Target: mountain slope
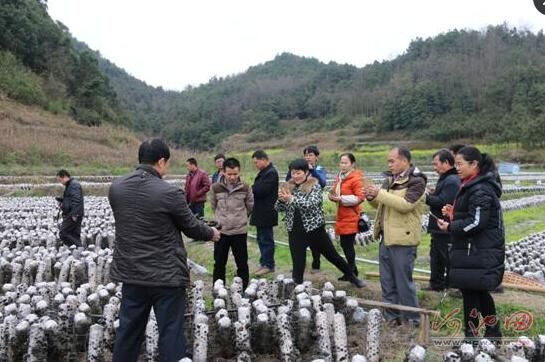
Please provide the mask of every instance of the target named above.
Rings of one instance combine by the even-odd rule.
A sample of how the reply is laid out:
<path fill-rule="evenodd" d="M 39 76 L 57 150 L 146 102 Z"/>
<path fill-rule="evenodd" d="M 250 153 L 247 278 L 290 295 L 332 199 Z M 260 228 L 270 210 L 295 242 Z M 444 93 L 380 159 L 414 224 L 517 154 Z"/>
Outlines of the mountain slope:
<path fill-rule="evenodd" d="M 516 142 L 528 147 L 539 147 L 545 144 L 545 38 L 542 32 L 536 34 L 499 25 L 481 31 L 455 30 L 426 39 L 417 39 L 410 43 L 405 53 L 390 61 L 377 62 L 361 68 L 333 63 L 325 64 L 317 60 L 285 53 L 266 63 L 250 67 L 246 72 L 232 76 L 211 79 L 207 84 L 177 93 L 144 86 L 130 87 L 132 93 L 128 97 L 127 82 L 101 66 L 109 75 L 114 88 L 125 97 L 128 112 L 145 120 L 137 120 L 137 128 L 160 135 L 181 146 L 196 148 L 212 148 L 227 136 L 242 132 L 255 141 L 285 136 L 290 131 L 279 122 L 286 119 L 308 132 L 348 128 L 362 134 L 376 133 L 379 138 L 391 132 L 402 133 L 408 138 L 447 141 L 466 138 L 497 142 Z M 146 111 L 141 108 L 142 103 L 146 104 Z"/>
<path fill-rule="evenodd" d="M 67 28 L 48 17 L 46 0 L 5 0 L 0 3 L 0 93 L 27 104 L 38 105 L 55 113 L 70 115 L 81 123 L 96 126 L 104 123 L 123 124 L 144 134 L 159 136 L 184 149 L 213 149 L 232 134 L 246 134 L 254 143 L 288 135 L 294 131 L 310 132 L 346 129 L 353 133 L 386 137 L 392 132 L 405 138 L 447 142 L 461 138 L 497 142 L 513 142 L 531 148 L 545 145 L 545 35 L 499 25 L 480 30 L 454 30 L 426 39 L 416 39 L 409 44 L 406 52 L 390 61 L 376 62 L 362 68 L 332 62 L 325 64 L 315 59 L 284 53 L 267 62 L 251 67 L 241 74 L 212 79 L 206 84 L 177 92 L 151 87 L 105 59 L 71 36 Z"/>
<path fill-rule="evenodd" d="M 105 124 L 100 127 L 90 127 L 78 124 L 72 119 L 66 116 L 56 115 L 36 107 L 27 106 L 10 100 L 0 99 L 0 168 L 8 170 L 10 174 L 17 173 L 52 173 L 59 168 L 79 169 L 83 172 L 88 169 L 99 174 L 109 174 L 123 168 L 129 168 L 137 163 L 136 157 L 140 140 L 134 133 L 122 128 Z"/>

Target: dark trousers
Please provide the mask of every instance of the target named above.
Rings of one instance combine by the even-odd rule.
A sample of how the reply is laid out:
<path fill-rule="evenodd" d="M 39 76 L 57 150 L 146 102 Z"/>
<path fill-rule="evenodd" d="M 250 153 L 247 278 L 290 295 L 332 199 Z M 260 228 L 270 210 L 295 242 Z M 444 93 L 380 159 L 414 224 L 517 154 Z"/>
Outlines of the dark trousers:
<path fill-rule="evenodd" d="M 257 240 L 260 251 L 260 260 L 259 262 L 262 267 L 265 267 L 271 270 L 275 270 L 274 252 L 275 246 L 274 241 L 273 226 L 256 226 L 257 234 Z"/>
<path fill-rule="evenodd" d="M 228 259 L 229 249 L 231 248 L 237 268 L 237 276 L 242 278 L 244 290 L 247 286 L 249 281 L 248 256 L 247 249 L 247 234 L 228 235 L 222 234 L 220 240 L 214 244 L 214 259 L 213 280 L 214 282 L 219 279 L 223 280 L 225 285 L 226 267 Z"/>
<path fill-rule="evenodd" d="M 448 248 L 450 240 L 450 236 L 447 234 L 431 234 L 430 261 L 430 267 L 431 271 L 430 282 L 430 288 L 437 290 L 442 290 L 448 287 L 447 283 L 448 277 L 449 261 Z"/>
<path fill-rule="evenodd" d="M 204 217 L 204 202 L 197 202 L 195 203 L 191 203 L 189 206 L 190 210 L 192 211 L 195 216 L 200 217 Z"/>
<path fill-rule="evenodd" d="M 63 216 L 63 220 L 59 230 L 59 237 L 64 244 L 68 246 L 75 245 L 78 247 L 82 246 L 80 237 L 81 231 L 82 217 L 77 217 L 76 221 L 73 220 L 72 217 L 67 216 Z"/>
<path fill-rule="evenodd" d="M 382 293 L 382 298 L 384 302 L 414 307 L 419 307 L 418 300 L 416 296 L 416 289 L 412 276 L 416 254 L 417 246 L 385 246 L 383 241 L 380 241 L 379 263 L 380 278 Z M 403 319 L 410 320 L 419 321 L 419 314 L 414 312 L 402 312 Z M 391 310 L 385 310 L 385 319 L 390 320 L 401 317 L 398 311 Z"/>
<path fill-rule="evenodd" d="M 150 310 L 152 306 L 156 317 L 159 333 L 159 347 L 160 361 L 165 362 L 178 361 L 186 356 L 186 342 L 184 333 L 185 288 L 161 287 L 149 287 L 133 285 L 123 283 L 121 306 L 119 317 L 120 324 L 117 330 L 113 358 L 113 362 L 130 362 L 137 361 L 144 338 Z"/>
<path fill-rule="evenodd" d="M 340 243 L 346 258 L 348 264 L 351 270 L 353 270 L 354 274 L 358 277 L 358 272 L 355 261 L 355 250 L 354 246 L 356 234 L 350 234 L 346 235 L 340 235 Z"/>
<path fill-rule="evenodd" d="M 313 246 L 313 244 L 312 242 L 309 246 L 311 250 L 312 258 L 312 269 L 319 270 L 321 265 L 320 264 L 320 250 Z"/>
<path fill-rule="evenodd" d="M 485 323 L 485 332 L 484 337 L 489 338 L 501 338 L 501 333 L 499 320 L 496 314 L 496 310 L 494 301 L 489 291 L 477 290 L 462 290 L 464 313 L 465 336 L 471 338 L 475 338 L 479 336 L 479 314 L 481 314 Z"/>
<path fill-rule="evenodd" d="M 338 253 L 323 226 L 309 232 L 306 232 L 301 225 L 294 223 L 293 229 L 289 233 L 289 243 L 293 267 L 292 274 L 295 283 L 302 284 L 306 262 L 306 252 L 307 246 L 311 246 L 311 250 L 315 250 L 322 255 L 342 272 L 349 277 L 354 277 L 352 271 L 344 259 Z"/>

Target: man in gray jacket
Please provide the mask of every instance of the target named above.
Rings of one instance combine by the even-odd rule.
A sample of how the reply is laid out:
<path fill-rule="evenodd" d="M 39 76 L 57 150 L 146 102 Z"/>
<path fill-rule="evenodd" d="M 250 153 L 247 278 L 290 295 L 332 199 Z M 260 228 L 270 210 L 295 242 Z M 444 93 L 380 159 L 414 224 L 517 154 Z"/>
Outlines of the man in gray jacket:
<path fill-rule="evenodd" d="M 123 283 L 121 307 L 119 317 L 120 325 L 117 331 L 113 357 L 113 361 L 125 362 L 137 361 L 151 307 L 153 307 L 159 330 L 159 350 L 161 361 L 178 361 L 186 356 L 183 324 L 186 288 L 189 283 L 189 271 L 187 263 L 187 256 L 180 233 L 182 230 L 188 237 L 218 241 L 220 234 L 215 228 L 211 228 L 196 218 L 187 205 L 185 196 L 180 188 L 161 180 L 167 170 L 170 153 L 168 146 L 158 139 L 144 141 L 139 148 L 139 165 L 135 171 L 114 181 L 109 191 L 109 201 L 115 218 L 116 238 L 110 275 L 112 280 Z"/>
<path fill-rule="evenodd" d="M 241 181 L 240 176 L 240 164 L 238 160 L 234 158 L 229 158 L 224 161 L 223 168 L 223 177 L 216 183 L 212 185 L 210 196 L 210 204 L 215 214 L 215 220 L 221 227 L 221 237 L 219 241 L 214 244 L 214 260 L 213 281 L 220 279 L 225 282 L 225 269 L 228 258 L 229 249 L 232 249 L 233 254 L 237 268 L 237 274 L 243 281 L 244 290 L 249 282 L 248 256 L 247 249 L 247 233 L 248 215 L 252 212 L 254 201 L 252 190 L 247 184 Z"/>

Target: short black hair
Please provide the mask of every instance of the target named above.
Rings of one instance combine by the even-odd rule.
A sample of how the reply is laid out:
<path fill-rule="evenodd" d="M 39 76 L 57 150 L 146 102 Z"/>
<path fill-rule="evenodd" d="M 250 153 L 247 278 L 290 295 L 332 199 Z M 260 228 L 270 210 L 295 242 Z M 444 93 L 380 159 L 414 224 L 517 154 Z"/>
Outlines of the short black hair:
<path fill-rule="evenodd" d="M 267 160 L 269 159 L 267 153 L 263 150 L 257 150 L 252 154 L 251 158 L 255 158 L 261 160 Z"/>
<path fill-rule="evenodd" d="M 304 148 L 303 153 L 305 155 L 309 153 L 312 153 L 317 156 L 320 154 L 318 147 L 314 145 L 311 145 Z"/>
<path fill-rule="evenodd" d="M 342 153 L 339 158 L 340 159 L 345 156 L 346 157 L 350 160 L 351 164 L 353 164 L 357 161 L 356 160 L 355 156 L 351 153 L 347 153 L 349 152 L 345 153 Z"/>
<path fill-rule="evenodd" d="M 454 157 L 452 151 L 448 149 L 444 148 L 433 154 L 432 159 L 436 157 L 437 156 L 438 157 L 440 162 L 443 163 L 447 162 L 450 166 L 454 166 Z"/>
<path fill-rule="evenodd" d="M 454 144 L 450 146 L 449 145 L 449 150 L 455 155 L 463 148 L 467 145 L 461 144 Z"/>
<path fill-rule="evenodd" d="M 303 159 L 297 159 L 292 161 L 291 161 L 288 167 L 290 172 L 293 170 L 300 170 L 305 172 L 309 171 L 309 167 L 307 161 Z"/>
<path fill-rule="evenodd" d="M 58 177 L 62 177 L 60 178 L 66 177 L 70 178 L 71 177 L 68 171 L 64 169 L 60 169 L 57 173 L 56 176 Z"/>
<path fill-rule="evenodd" d="M 168 146 L 163 140 L 155 138 L 146 140 L 140 145 L 138 153 L 138 157 L 139 163 L 144 164 L 155 165 L 162 157 L 167 161 L 170 157 L 170 151 Z"/>
<path fill-rule="evenodd" d="M 224 154 L 223 153 L 219 153 L 215 155 L 214 160 L 215 161 L 219 159 L 223 159 L 225 160 L 226 158 Z"/>
<path fill-rule="evenodd" d="M 186 162 L 196 166 L 198 166 L 197 160 L 195 158 L 191 157 L 192 158 L 188 158 L 186 161 Z"/>
<path fill-rule="evenodd" d="M 240 171 L 240 162 L 235 158 L 226 158 L 223 164 L 223 169 L 229 168 L 233 169 L 238 167 Z"/>
<path fill-rule="evenodd" d="M 399 156 L 406 159 L 409 162 L 411 162 L 411 153 L 409 149 L 407 147 L 403 146 L 399 146 L 394 148 L 395 149 L 397 149 L 398 155 Z"/>

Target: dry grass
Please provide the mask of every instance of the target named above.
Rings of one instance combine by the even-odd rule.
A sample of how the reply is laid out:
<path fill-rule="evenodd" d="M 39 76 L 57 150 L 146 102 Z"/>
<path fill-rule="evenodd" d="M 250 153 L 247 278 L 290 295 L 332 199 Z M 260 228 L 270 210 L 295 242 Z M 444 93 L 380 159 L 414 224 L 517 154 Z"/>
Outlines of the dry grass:
<path fill-rule="evenodd" d="M 105 124 L 100 127 L 89 127 L 78 124 L 70 117 L 63 115 L 56 115 L 45 111 L 37 107 L 29 107 L 10 100 L 0 98 L 0 173 L 11 175 L 20 174 L 50 173 L 59 167 L 65 167 L 70 170 L 79 170 L 78 174 L 107 174 L 123 172 L 133 167 L 137 162 L 137 152 L 139 144 L 146 136 L 137 134 L 125 128 Z M 188 152 L 173 150 L 173 166 L 171 171 L 175 173 L 186 172 L 182 167 L 189 156 L 196 156 Z"/>
<path fill-rule="evenodd" d="M 45 159 L 65 154 L 77 164 L 83 161 L 111 164 L 118 163 L 125 163 L 134 158 L 134 148 L 138 146 L 139 140 L 134 133 L 122 128 L 117 128 L 107 125 L 100 127 L 89 127 L 80 125 L 67 116 L 55 115 L 33 107 L 24 106 L 14 102 L 2 100 L 0 104 L 0 145 L 2 152 L 12 153 L 17 152 L 33 152 L 34 149 L 38 149 L 41 157 Z"/>
<path fill-rule="evenodd" d="M 286 149 L 287 151 L 299 153 L 305 147 L 312 144 L 318 144 L 321 149 L 338 150 L 346 150 L 346 146 L 351 143 L 362 141 L 365 137 L 356 135 L 355 130 L 346 130 L 348 129 L 317 132 L 312 132 L 306 131 L 300 126 L 291 125 L 291 129 L 286 136 L 278 137 L 274 136 L 264 140 L 254 140 L 248 134 L 242 133 L 237 133 L 230 136 L 221 144 L 221 148 L 227 151 L 248 151 L 260 148 L 267 149 Z M 282 121 L 281 127 L 289 127 L 290 121 Z"/>

